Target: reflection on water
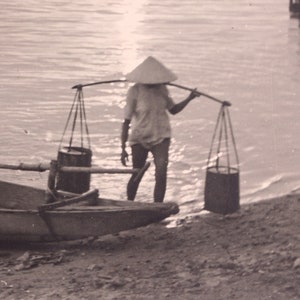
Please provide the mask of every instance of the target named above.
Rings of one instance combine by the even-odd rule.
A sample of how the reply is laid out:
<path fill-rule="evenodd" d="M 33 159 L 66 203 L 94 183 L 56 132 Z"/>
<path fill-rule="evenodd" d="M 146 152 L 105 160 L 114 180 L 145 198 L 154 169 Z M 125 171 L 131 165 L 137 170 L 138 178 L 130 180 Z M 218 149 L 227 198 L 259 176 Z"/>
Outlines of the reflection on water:
<path fill-rule="evenodd" d="M 174 0 L 159 1 L 155 0 L 60 1 L 42 2 L 35 0 L 15 1 L 2 0 L 2 17 L 0 25 L 1 43 L 0 65 L 1 133 L 0 158 L 2 162 L 45 161 L 55 157 L 58 145 L 74 95 L 73 85 L 108 79 L 118 79 L 150 54 L 162 61 L 179 76 L 178 83 L 193 87 L 219 98 L 233 102 L 230 110 L 241 163 L 241 202 L 248 202 L 285 193 L 299 189 L 299 124 L 298 120 L 300 87 L 298 83 L 300 69 L 299 50 L 299 30 L 298 19 L 290 19 L 287 2 L 281 0 L 253 1 L 205 1 L 191 0 L 178 2 Z M 196 99 L 179 115 L 172 117 L 173 138 L 171 148 L 167 200 L 174 200 L 181 204 L 183 213 L 195 213 L 202 205 L 206 161 L 219 108 L 219 104 L 201 97 Z M 95 164 L 106 167 L 120 167 L 120 126 L 123 116 L 122 110 L 128 85 L 123 83 L 86 87 L 84 93 Z M 124 175 L 95 175 L 92 183 L 99 188 L 103 196 L 124 199 L 128 177 Z M 47 175 L 6 171 L 0 170 L 1 179 L 20 181 L 38 186 L 45 184 Z M 151 201 L 153 189 L 153 165 L 141 184 L 138 196 L 139 201 Z M 183 99 L 188 93 L 170 86 L 170 91 L 176 102 Z"/>
<path fill-rule="evenodd" d="M 138 54 L 140 50 L 139 47 L 139 40 L 141 36 L 139 33 L 139 30 L 145 18 L 145 6 L 147 6 L 149 1 L 145 0 L 135 1 L 125 0 L 121 2 L 120 19 L 117 23 L 118 35 L 118 39 L 120 42 L 121 53 L 121 57 L 120 62 L 122 66 L 121 69 L 126 73 L 133 69 L 139 62 Z"/>

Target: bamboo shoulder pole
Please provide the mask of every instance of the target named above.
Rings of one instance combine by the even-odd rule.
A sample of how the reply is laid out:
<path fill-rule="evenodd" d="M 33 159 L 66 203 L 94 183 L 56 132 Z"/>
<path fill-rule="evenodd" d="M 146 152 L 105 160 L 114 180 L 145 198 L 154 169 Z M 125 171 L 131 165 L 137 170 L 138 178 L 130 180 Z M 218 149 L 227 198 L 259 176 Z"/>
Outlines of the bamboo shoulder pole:
<path fill-rule="evenodd" d="M 165 83 L 168 85 L 180 88 L 186 90 L 193 92 L 192 91 L 198 94 L 198 96 L 200 96 L 202 95 L 223 105 L 230 106 L 231 106 L 231 103 L 227 101 L 223 101 L 207 94 L 202 92 L 196 91 L 194 89 L 183 86 L 178 84 L 172 83 Z M 122 82 L 127 82 L 127 80 L 123 79 L 118 79 L 116 80 L 112 80 L 102 81 L 84 84 L 78 84 L 72 87 L 72 89 L 82 89 L 83 87 L 96 85 L 113 83 Z"/>
<path fill-rule="evenodd" d="M 121 82 L 126 82 L 126 80 L 119 79 L 117 80 L 112 80 L 102 81 L 90 83 L 84 84 L 78 84 L 72 87 L 72 89 L 80 89 L 84 87 L 89 86 L 104 84 L 114 83 Z"/>
<path fill-rule="evenodd" d="M 167 85 L 168 85 L 180 88 L 184 90 L 187 90 L 195 93 L 199 96 L 203 95 L 204 96 L 219 103 L 223 105 L 230 106 L 231 106 L 231 103 L 227 101 L 223 101 L 214 97 L 211 96 L 202 92 L 200 92 L 194 89 L 190 88 L 177 84 L 171 83 L 167 83 Z"/>

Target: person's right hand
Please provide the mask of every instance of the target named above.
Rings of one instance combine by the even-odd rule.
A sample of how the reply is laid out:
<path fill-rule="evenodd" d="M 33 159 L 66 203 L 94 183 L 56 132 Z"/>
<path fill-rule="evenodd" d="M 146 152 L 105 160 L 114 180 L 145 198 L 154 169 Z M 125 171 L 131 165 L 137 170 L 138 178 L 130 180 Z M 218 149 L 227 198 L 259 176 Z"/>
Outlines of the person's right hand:
<path fill-rule="evenodd" d="M 130 160 L 128 158 L 129 156 L 126 150 L 124 149 L 122 149 L 121 157 L 121 161 L 122 165 L 127 166 L 127 162 Z"/>

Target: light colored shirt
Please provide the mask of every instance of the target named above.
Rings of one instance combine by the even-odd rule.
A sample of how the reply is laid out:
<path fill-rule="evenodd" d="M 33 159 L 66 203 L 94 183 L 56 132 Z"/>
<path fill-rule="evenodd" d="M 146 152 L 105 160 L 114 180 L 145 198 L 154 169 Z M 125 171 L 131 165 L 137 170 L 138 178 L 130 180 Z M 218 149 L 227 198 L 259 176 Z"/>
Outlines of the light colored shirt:
<path fill-rule="evenodd" d="M 129 137 L 129 144 L 133 145 L 138 143 L 143 145 L 144 147 L 149 148 L 161 142 L 163 139 L 171 137 L 171 129 L 168 112 L 175 104 L 169 94 L 167 87 L 163 84 L 159 85 L 152 85 L 136 84 L 128 90 L 125 109 L 124 108 L 125 119 L 131 120 L 131 131 Z"/>

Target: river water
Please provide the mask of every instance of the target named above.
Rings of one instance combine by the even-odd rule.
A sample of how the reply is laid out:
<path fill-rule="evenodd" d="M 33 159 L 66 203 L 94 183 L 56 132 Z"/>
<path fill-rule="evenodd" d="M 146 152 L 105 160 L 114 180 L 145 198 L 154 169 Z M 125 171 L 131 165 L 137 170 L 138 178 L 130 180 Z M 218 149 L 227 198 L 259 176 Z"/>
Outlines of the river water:
<path fill-rule="evenodd" d="M 150 0 L 89 0 L 15 1 L 1 0 L 0 38 L 1 42 L 0 65 L 0 122 L 1 130 L 0 163 L 45 162 L 56 157 L 58 146 L 74 96 L 73 85 L 111 79 L 119 79 L 149 55 L 153 55 L 176 73 L 179 79 L 175 82 L 233 103 L 229 109 L 240 162 L 240 180 L 241 204 L 298 191 L 300 187 L 299 171 L 300 167 L 299 150 L 300 75 L 299 20 L 290 16 L 288 9 L 288 0 L 268 0 L 264 1 L 228 0 L 219 1 L 207 0 L 166 1 Z M 205 168 L 213 132 L 220 106 L 217 102 L 201 97 L 196 99 L 180 114 L 171 117 L 173 131 L 166 201 L 177 201 L 181 207 L 181 215 L 198 213 L 203 205 L 205 173 Z M 85 102 L 93 153 L 93 164 L 109 168 L 120 168 L 120 130 L 123 117 L 122 111 L 128 85 L 123 83 L 92 86 L 84 88 Z M 92 184 L 98 187 L 102 196 L 125 200 L 127 175 L 93 175 Z M 0 170 L 0 179 L 13 181 L 40 187 L 46 184 L 47 174 Z M 140 186 L 136 201 L 152 201 L 154 167 L 151 166 Z M 176 103 L 186 97 L 186 91 L 171 87 L 170 91 Z"/>

